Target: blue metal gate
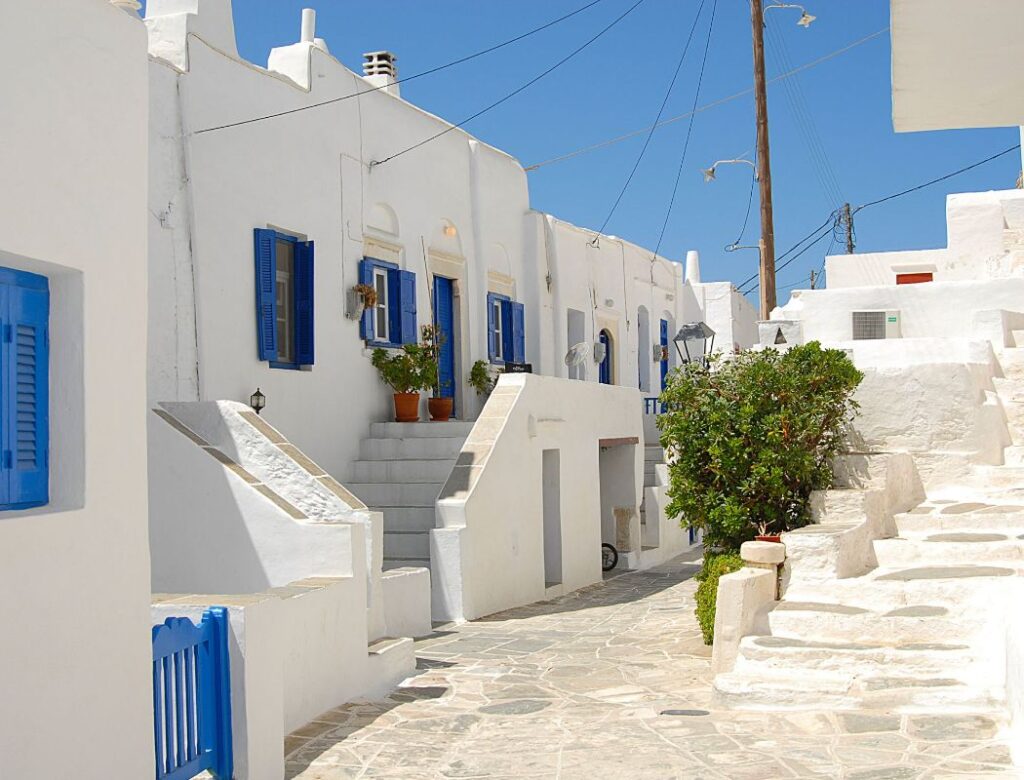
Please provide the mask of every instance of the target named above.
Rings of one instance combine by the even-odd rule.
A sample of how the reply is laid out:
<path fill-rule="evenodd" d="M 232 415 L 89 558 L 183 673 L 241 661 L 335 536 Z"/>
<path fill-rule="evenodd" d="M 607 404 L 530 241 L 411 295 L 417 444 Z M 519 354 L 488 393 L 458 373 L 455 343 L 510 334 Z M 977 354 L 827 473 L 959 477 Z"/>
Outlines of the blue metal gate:
<path fill-rule="evenodd" d="M 439 353 L 438 377 L 439 383 L 437 390 L 438 397 L 455 397 L 455 362 L 454 301 L 452 280 L 444 277 L 434 277 L 434 303 L 435 327 L 441 338 L 441 345 Z"/>
<path fill-rule="evenodd" d="M 660 362 L 660 367 L 661 389 L 664 390 L 666 386 L 666 382 L 669 366 L 668 356 L 669 340 L 669 324 L 667 320 L 661 318 L 660 323 L 660 343 L 663 349 L 662 358 Z"/>
<path fill-rule="evenodd" d="M 157 780 L 187 780 L 208 769 L 218 780 L 230 780 L 233 770 L 227 609 L 214 607 L 205 611 L 198 627 L 188 618 L 171 617 L 152 629 L 153 667 L 154 730 Z"/>

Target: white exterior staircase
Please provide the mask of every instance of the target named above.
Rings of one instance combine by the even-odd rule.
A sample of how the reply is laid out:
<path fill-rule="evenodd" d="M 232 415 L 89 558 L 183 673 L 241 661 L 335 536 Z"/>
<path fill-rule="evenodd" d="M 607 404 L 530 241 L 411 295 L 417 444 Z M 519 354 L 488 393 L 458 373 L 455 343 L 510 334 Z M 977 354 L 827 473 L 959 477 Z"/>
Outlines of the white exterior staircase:
<path fill-rule="evenodd" d="M 383 512 L 384 518 L 384 565 L 386 569 L 409 566 L 430 567 L 430 530 L 435 527 L 435 502 L 474 423 L 454 422 L 371 423 L 369 437 L 361 442 L 360 457 L 353 465 L 352 479 L 347 485 L 369 508 Z"/>
<path fill-rule="evenodd" d="M 1010 348 L 999 354 L 1005 377 L 994 380 L 1006 414 L 1012 441 L 1003 466 L 976 466 L 962 484 L 931 490 L 926 500 L 893 508 L 878 473 L 869 474 L 857 485 L 846 483 L 845 489 L 825 491 L 817 507 L 819 524 L 784 536 L 788 556 L 781 601 L 759 618 L 756 633 L 742 638 L 734 667 L 714 679 L 718 700 L 740 709 L 865 709 L 910 712 L 982 712 L 1004 722 L 1007 716 L 1005 638 L 1008 618 L 1024 591 L 1024 388 L 1024 349 Z M 1024 331 L 1014 331 L 1015 342 L 1024 346 Z"/>

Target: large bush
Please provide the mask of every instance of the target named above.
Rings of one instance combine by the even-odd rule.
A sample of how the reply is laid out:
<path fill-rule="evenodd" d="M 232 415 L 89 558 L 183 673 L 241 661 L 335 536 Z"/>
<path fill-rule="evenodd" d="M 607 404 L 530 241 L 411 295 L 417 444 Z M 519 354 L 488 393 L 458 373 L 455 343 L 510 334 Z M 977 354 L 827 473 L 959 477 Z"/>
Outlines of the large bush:
<path fill-rule="evenodd" d="M 732 551 L 758 534 L 775 534 L 810 523 L 809 497 L 813 490 L 826 488 L 831 482 L 830 460 L 839 450 L 858 404 L 851 397 L 863 377 L 843 351 L 823 349 L 816 341 L 781 352 L 771 349 L 743 353 L 725 361 L 712 361 L 708 368 L 693 362 L 673 372 L 661 397 L 665 410 L 658 420 L 670 477 L 668 512 L 703 531 L 706 546 Z"/>
<path fill-rule="evenodd" d="M 696 604 L 696 614 L 705 644 L 709 645 L 713 644 L 716 602 L 719 580 L 724 575 L 742 569 L 743 563 L 739 555 L 734 553 L 716 553 L 707 552 L 704 557 L 703 564 L 695 577 L 699 584 L 695 594 Z"/>

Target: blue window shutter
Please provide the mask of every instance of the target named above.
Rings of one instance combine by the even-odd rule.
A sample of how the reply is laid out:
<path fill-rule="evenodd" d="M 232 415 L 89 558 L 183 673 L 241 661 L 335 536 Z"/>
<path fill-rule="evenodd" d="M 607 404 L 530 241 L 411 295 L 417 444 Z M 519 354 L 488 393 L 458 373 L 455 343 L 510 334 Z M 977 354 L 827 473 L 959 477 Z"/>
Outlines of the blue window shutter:
<path fill-rule="evenodd" d="M 310 366 L 314 364 L 314 241 L 297 242 L 295 246 L 295 267 L 296 361 L 299 365 Z"/>
<path fill-rule="evenodd" d="M 524 304 L 516 302 L 511 302 L 509 306 L 511 311 L 512 337 L 512 361 L 518 363 L 525 363 L 525 335 L 524 331 L 525 319 Z"/>
<path fill-rule="evenodd" d="M 515 362 L 514 356 L 515 350 L 512 329 L 512 312 L 511 301 L 502 298 L 500 307 L 501 315 L 501 325 L 502 351 L 503 359 L 508 362 Z"/>
<path fill-rule="evenodd" d="M 491 363 L 495 360 L 497 352 L 497 327 L 498 323 L 496 323 L 494 302 L 495 298 L 494 294 L 488 293 L 487 298 L 487 315 L 488 337 L 488 356 Z"/>
<path fill-rule="evenodd" d="M 277 361 L 278 353 L 276 339 L 276 235 L 273 230 L 263 229 L 254 229 L 257 328 L 259 359 L 263 361 Z"/>
<path fill-rule="evenodd" d="M 366 308 L 363 313 L 360 323 L 360 337 L 365 340 L 373 340 L 375 332 L 374 314 L 374 310 L 370 308 Z M 373 272 L 373 265 L 368 259 L 362 259 L 359 264 L 359 271 L 358 276 L 360 284 L 364 284 L 373 287 L 374 285 Z"/>
<path fill-rule="evenodd" d="M 3 467 L 9 486 L 7 508 L 22 508 L 42 505 L 48 502 L 48 432 L 48 379 L 49 338 L 48 332 L 49 298 L 48 284 L 43 277 L 23 274 L 33 281 L 33 288 L 14 286 L 8 288 L 8 314 L 5 321 L 3 351 L 5 397 L 3 401 L 4 442 Z"/>
<path fill-rule="evenodd" d="M 395 332 L 401 334 L 399 339 L 392 335 L 392 341 L 404 344 L 413 344 L 418 342 L 416 295 L 416 276 L 414 272 L 399 270 L 397 274 L 399 278 L 399 290 L 400 330 Z"/>

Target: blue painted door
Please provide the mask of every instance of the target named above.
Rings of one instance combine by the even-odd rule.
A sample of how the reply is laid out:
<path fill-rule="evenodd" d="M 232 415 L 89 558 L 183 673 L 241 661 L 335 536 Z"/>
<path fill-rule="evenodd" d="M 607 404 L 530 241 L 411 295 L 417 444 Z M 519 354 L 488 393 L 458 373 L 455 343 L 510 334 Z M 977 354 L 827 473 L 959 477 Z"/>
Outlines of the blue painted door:
<path fill-rule="evenodd" d="M 599 335 L 599 342 L 605 346 L 605 352 L 604 357 L 599 365 L 599 381 L 603 384 L 612 384 L 612 371 L 611 364 L 612 358 L 611 341 L 606 330 L 602 330 Z"/>
<path fill-rule="evenodd" d="M 661 318 L 660 323 L 660 343 L 663 348 L 663 357 L 660 363 L 661 389 L 665 389 L 669 365 L 667 357 L 668 353 L 669 339 L 669 324 L 667 320 Z"/>
<path fill-rule="evenodd" d="M 435 328 L 441 340 L 438 376 L 439 380 L 438 397 L 455 397 L 455 340 L 453 282 L 450 278 L 434 277 L 434 304 Z"/>

